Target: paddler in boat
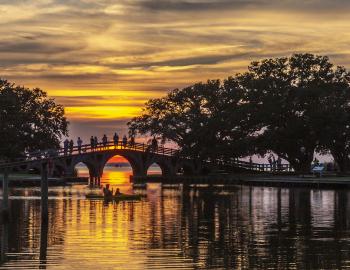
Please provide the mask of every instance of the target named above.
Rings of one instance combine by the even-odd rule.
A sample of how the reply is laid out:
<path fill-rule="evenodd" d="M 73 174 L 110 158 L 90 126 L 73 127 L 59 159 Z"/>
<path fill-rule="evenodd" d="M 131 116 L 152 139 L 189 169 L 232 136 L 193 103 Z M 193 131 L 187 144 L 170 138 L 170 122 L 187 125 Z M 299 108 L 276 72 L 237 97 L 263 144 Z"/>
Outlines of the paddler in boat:
<path fill-rule="evenodd" d="M 111 190 L 109 188 L 110 185 L 108 184 L 105 185 L 107 186 L 103 188 L 103 191 L 104 197 L 109 197 L 113 196 L 113 194 Z"/>
<path fill-rule="evenodd" d="M 115 196 L 119 196 L 122 195 L 122 194 L 119 189 L 120 188 L 117 188 L 115 194 Z"/>

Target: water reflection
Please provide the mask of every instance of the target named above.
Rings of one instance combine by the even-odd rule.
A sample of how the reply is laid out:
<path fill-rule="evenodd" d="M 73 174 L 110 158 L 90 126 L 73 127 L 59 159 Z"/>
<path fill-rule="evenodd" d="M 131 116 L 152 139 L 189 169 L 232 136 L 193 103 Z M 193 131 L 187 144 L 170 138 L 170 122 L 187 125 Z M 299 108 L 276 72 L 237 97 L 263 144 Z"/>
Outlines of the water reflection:
<path fill-rule="evenodd" d="M 51 198 L 49 202 L 49 224 L 40 224 L 40 201 L 32 198 L 19 197 L 21 193 L 32 193 L 33 189 L 20 189 L 13 191 L 18 196 L 10 201 L 12 220 L 1 227 L 1 252 L 2 264 L 0 269 L 24 268 L 30 269 L 163 269 L 167 267 L 193 269 L 243 268 L 304 269 L 329 269 L 350 267 L 349 262 L 350 247 L 349 242 L 349 192 L 342 190 L 317 190 L 235 186 L 230 188 L 217 187 L 213 188 L 204 187 L 190 188 L 175 187 L 167 188 L 153 183 L 147 189 L 135 191 L 147 196 L 139 202 L 122 202 L 105 204 L 101 201 L 89 201 L 82 196 L 89 188 L 80 186 L 54 188 L 50 189 Z M 110 181 L 114 185 L 132 191 L 125 174 L 112 174 L 108 177 L 125 176 L 124 180 L 105 177 L 104 181 Z"/>

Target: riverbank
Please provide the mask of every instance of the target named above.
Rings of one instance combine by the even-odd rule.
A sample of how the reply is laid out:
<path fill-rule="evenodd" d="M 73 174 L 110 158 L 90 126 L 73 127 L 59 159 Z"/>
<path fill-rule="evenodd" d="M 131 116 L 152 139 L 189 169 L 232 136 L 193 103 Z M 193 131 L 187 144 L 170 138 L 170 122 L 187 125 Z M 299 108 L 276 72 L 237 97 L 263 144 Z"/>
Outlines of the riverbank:
<path fill-rule="evenodd" d="M 293 175 L 257 174 L 228 174 L 224 175 L 218 174 L 220 175 L 190 176 L 183 176 L 169 177 L 157 176 L 131 177 L 132 182 L 136 184 L 151 183 L 176 184 L 187 184 L 194 185 L 198 184 L 221 185 L 235 185 L 239 184 L 242 185 L 265 186 L 295 187 L 333 188 L 350 188 L 350 176 L 340 176 L 330 175 L 321 177 L 317 177 L 312 175 Z"/>
<path fill-rule="evenodd" d="M 25 187 L 40 186 L 41 184 L 41 177 L 40 175 L 30 174 L 10 174 L 9 177 L 9 186 L 12 187 Z M 49 176 L 48 181 L 49 186 L 61 186 L 68 185 L 71 183 L 88 183 L 88 178 L 86 177 L 70 177 L 62 178 L 54 177 L 50 177 Z M 0 179 L 2 179 L 4 175 L 0 174 Z M 2 187 L 2 181 L 0 181 L 0 187 Z"/>

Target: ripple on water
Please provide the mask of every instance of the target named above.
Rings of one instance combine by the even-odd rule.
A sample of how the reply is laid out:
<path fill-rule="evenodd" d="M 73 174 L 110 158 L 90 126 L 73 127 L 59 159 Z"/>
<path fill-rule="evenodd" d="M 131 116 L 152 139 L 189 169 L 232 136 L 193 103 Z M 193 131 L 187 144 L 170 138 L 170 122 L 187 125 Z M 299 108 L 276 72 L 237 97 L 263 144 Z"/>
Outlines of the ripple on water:
<path fill-rule="evenodd" d="M 150 185 L 147 190 L 137 190 L 146 196 L 138 202 L 106 203 L 102 201 L 86 200 L 84 196 L 90 189 L 80 185 L 69 187 L 57 187 L 50 189 L 49 211 L 50 219 L 48 226 L 40 222 L 40 189 L 34 188 L 10 190 L 14 195 L 10 201 L 12 219 L 9 224 L 0 226 L 2 263 L 0 269 L 182 269 L 193 269 L 264 268 L 279 269 L 320 268 L 329 269 L 350 267 L 350 254 L 349 236 L 350 223 L 349 208 L 350 194 L 346 191 L 319 191 L 307 189 L 287 189 L 252 187 L 242 187 L 226 190 L 222 186 L 219 190 L 200 187 L 185 191 L 177 187 L 169 189 L 156 185 Z M 134 192 L 127 181 L 128 173 L 124 179 L 111 179 L 114 188 L 119 186 L 125 192 Z M 105 177 L 102 183 L 107 183 L 111 178 Z"/>

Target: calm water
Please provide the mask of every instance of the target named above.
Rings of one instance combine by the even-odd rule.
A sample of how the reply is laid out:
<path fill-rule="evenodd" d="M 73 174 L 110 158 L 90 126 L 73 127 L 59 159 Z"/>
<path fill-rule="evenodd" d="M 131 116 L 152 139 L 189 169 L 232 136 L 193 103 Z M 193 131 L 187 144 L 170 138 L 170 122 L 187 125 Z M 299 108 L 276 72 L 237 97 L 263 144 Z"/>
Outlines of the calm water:
<path fill-rule="evenodd" d="M 129 172 L 109 168 L 103 179 L 104 183 L 110 182 L 114 187 L 119 186 L 123 192 L 144 194 L 144 198 L 138 202 L 107 203 L 85 199 L 84 194 L 91 191 L 83 185 L 50 188 L 49 212 L 50 220 L 48 227 L 40 225 L 40 193 L 38 188 L 11 189 L 12 198 L 10 202 L 12 219 L 10 224 L 1 226 L 1 269 L 184 269 L 315 269 L 319 268 L 326 269 L 350 268 L 350 192 L 345 191 L 298 189 L 286 189 L 237 186 L 229 188 L 220 187 L 213 189 L 203 187 L 194 189 L 184 190 L 180 187 L 167 188 L 154 184 L 144 189 L 133 190 L 128 181 Z"/>

